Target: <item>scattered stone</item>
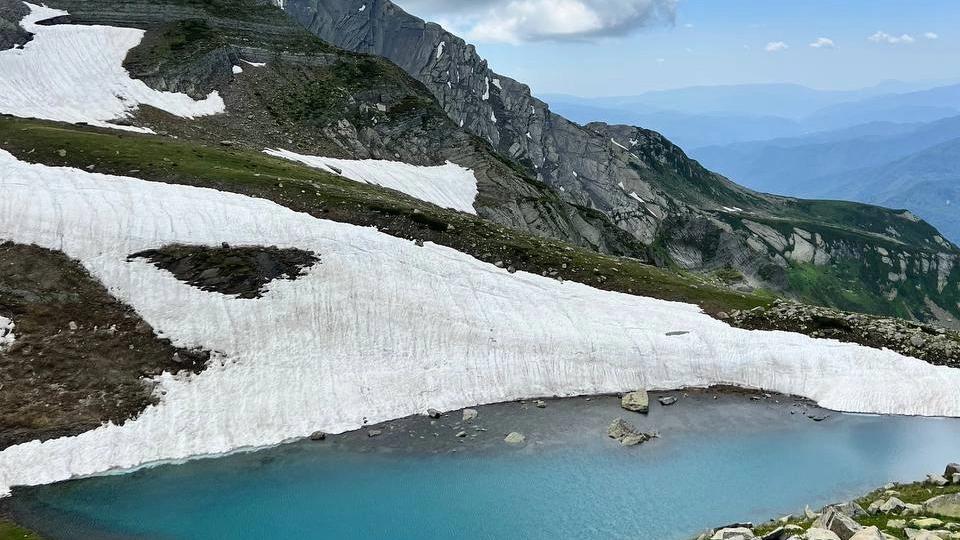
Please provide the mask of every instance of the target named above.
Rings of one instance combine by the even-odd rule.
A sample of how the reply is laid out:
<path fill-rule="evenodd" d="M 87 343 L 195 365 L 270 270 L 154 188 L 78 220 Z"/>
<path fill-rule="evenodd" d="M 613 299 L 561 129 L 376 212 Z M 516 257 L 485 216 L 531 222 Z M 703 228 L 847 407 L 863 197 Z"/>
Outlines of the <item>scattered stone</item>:
<path fill-rule="evenodd" d="M 906 521 L 902 519 L 892 519 L 887 521 L 887 525 L 886 525 L 888 529 L 902 529 L 906 527 Z"/>
<path fill-rule="evenodd" d="M 322 441 L 326 439 L 326 433 L 322 431 L 317 431 L 312 433 L 308 438 L 312 441 Z"/>
<path fill-rule="evenodd" d="M 664 396 L 664 397 L 657 398 L 661 405 L 665 406 L 669 406 L 674 404 L 678 401 L 676 397 L 672 396 Z"/>
<path fill-rule="evenodd" d="M 621 400 L 621 404 L 622 408 L 632 412 L 645 413 L 649 412 L 649 398 L 647 392 L 644 390 L 638 390 L 624 395 Z"/>
<path fill-rule="evenodd" d="M 78 326 L 76 322 L 75 321 L 71 321 L 68 323 L 68 327 L 70 331 L 76 331 L 78 330 Z"/>
<path fill-rule="evenodd" d="M 906 509 L 906 505 L 903 501 L 896 497 L 891 497 L 879 506 L 879 512 L 883 514 L 900 514 Z"/>
<path fill-rule="evenodd" d="M 462 417 L 463 422 L 470 422 L 475 419 L 478 415 L 478 410 L 468 408 L 463 410 Z"/>
<path fill-rule="evenodd" d="M 58 151 L 57 152 L 60 157 L 66 157 L 67 153 L 68 152 L 64 149 L 58 149 Z"/>
<path fill-rule="evenodd" d="M 428 418 L 429 417 L 435 419 L 439 419 L 441 416 L 441 412 L 435 409 L 431 408 L 427 411 Z"/>
<path fill-rule="evenodd" d="M 456 437 L 460 438 L 464 438 L 467 436 L 467 432 L 465 431 L 461 431 L 456 434 Z"/>
<path fill-rule="evenodd" d="M 506 436 L 504 440 L 507 444 L 517 445 L 524 444 L 526 439 L 524 435 L 518 432 L 512 432 Z"/>
<path fill-rule="evenodd" d="M 367 431 L 367 434 L 370 438 L 379 436 L 383 433 L 382 430 L 375 429 L 371 429 Z"/>
<path fill-rule="evenodd" d="M 742 527 L 734 527 L 730 528 L 724 528 L 717 531 L 709 538 L 712 540 L 742 540 L 755 539 L 756 537 L 750 528 Z"/>
<path fill-rule="evenodd" d="M 535 403 L 536 407 L 541 409 L 546 408 L 546 404 L 545 401 L 541 400 L 536 400 Z"/>
<path fill-rule="evenodd" d="M 850 501 L 845 503 L 835 505 L 831 505 L 832 508 L 849 517 L 856 519 L 868 516 L 868 514 L 860 505 L 855 502 Z"/>
<path fill-rule="evenodd" d="M 804 517 L 807 519 L 812 520 L 817 518 L 821 515 L 820 514 L 813 511 L 809 506 L 805 506 L 804 513 Z"/>

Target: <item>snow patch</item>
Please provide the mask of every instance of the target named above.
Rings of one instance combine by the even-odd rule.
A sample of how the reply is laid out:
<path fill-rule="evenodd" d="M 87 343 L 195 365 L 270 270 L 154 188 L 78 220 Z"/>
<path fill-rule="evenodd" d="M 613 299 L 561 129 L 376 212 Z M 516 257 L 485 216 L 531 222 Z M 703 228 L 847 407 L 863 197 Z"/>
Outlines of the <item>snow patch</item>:
<path fill-rule="evenodd" d="M 629 149 L 618 142 L 615 139 L 611 138 L 611 142 L 616 146 L 624 150 L 629 152 Z"/>
<path fill-rule="evenodd" d="M 243 73 L 243 71 L 242 67 L 237 65 L 233 65 L 232 68 L 233 75 L 234 74 L 239 74 Z"/>
<path fill-rule="evenodd" d="M 295 161 L 360 182 L 377 185 L 402 192 L 413 197 L 447 208 L 469 213 L 476 214 L 473 204 L 478 194 L 477 181 L 473 171 L 449 162 L 440 166 L 419 166 L 398 162 L 379 160 L 350 160 L 298 154 L 287 150 L 277 150 L 269 149 L 264 152 L 273 156 Z"/>
<path fill-rule="evenodd" d="M 366 4 L 363 4 L 358 10 L 358 12 L 364 12 L 366 9 Z"/>
<path fill-rule="evenodd" d="M 722 209 L 728 212 L 733 213 L 739 213 L 744 211 L 740 208 L 736 207 L 732 207 L 722 206 Z"/>
<path fill-rule="evenodd" d="M 444 52 L 445 43 L 446 42 L 442 41 L 438 44 L 436 52 L 436 59 L 439 60 Z"/>
<path fill-rule="evenodd" d="M 192 377 L 159 376 L 161 402 L 122 426 L 106 425 L 78 436 L 16 445 L 0 451 L 0 493 L 16 485 L 39 484 L 148 464 L 273 445 L 321 431 L 335 433 L 436 408 L 440 410 L 547 395 L 563 396 L 719 384 L 729 384 L 807 396 L 828 408 L 854 412 L 960 416 L 960 370 L 935 366 L 888 351 L 789 333 L 739 330 L 706 315 L 696 306 L 610 292 L 522 272 L 513 274 L 451 249 L 429 243 L 422 246 L 366 228 L 320 220 L 267 201 L 224 192 L 24 163 L 0 150 L 0 238 L 57 249 L 78 260 L 117 297 L 179 346 L 198 346 L 225 352 L 225 360 Z M 203 292 L 144 261 L 126 261 L 129 254 L 175 242 L 203 245 L 250 244 L 295 247 L 322 254 L 323 261 L 298 280 L 272 283 L 269 295 L 252 301 Z"/>
<path fill-rule="evenodd" d="M 645 202 L 641 197 L 640 198 L 636 192 L 631 192 L 630 191 L 629 196 L 634 199 L 640 203 L 644 203 Z"/>
<path fill-rule="evenodd" d="M 12 320 L 2 316 L 0 316 L 0 351 L 8 347 L 13 344 L 15 339 L 14 330 L 14 324 Z"/>
<path fill-rule="evenodd" d="M 490 81 L 489 77 L 485 77 L 485 87 L 484 91 L 482 95 L 482 100 L 486 101 L 489 100 L 490 96 Z"/>
<path fill-rule="evenodd" d="M 67 12 L 30 4 L 30 13 L 20 22 L 24 29 L 34 34 L 34 38 L 23 47 L 0 51 L 0 113 L 74 123 L 85 122 L 92 125 L 146 132 L 150 130 L 113 124 L 108 121 L 127 118 L 138 105 L 149 105 L 186 118 L 222 113 L 225 109 L 224 102 L 216 91 L 203 100 L 196 101 L 186 94 L 157 91 L 147 86 L 143 81 L 132 79 L 122 65 L 128 51 L 139 44 L 144 34 L 144 30 L 96 25 L 38 25 L 39 21 L 68 14 Z"/>
<path fill-rule="evenodd" d="M 266 62 L 253 62 L 245 60 L 241 60 L 245 63 L 253 67 L 257 67 L 257 68 L 266 66 Z"/>
<path fill-rule="evenodd" d="M 499 79 L 494 79 L 493 78 L 492 83 L 497 89 L 502 91 L 502 87 L 501 82 Z"/>

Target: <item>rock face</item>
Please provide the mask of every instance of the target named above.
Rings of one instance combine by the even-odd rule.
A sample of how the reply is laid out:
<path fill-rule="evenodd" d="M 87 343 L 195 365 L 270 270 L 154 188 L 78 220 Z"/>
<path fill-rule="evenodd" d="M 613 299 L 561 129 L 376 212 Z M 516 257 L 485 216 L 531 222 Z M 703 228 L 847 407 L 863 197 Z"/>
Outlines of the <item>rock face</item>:
<path fill-rule="evenodd" d="M 27 32 L 20 26 L 19 22 L 29 11 L 26 5 L 20 0 L 0 0 L 0 51 L 14 47 L 18 47 L 23 45 L 30 40 L 31 34 Z"/>
<path fill-rule="evenodd" d="M 647 413 L 649 410 L 649 400 L 648 393 L 644 390 L 640 390 L 625 394 L 621 399 L 621 407 L 629 411 L 643 413 Z"/>
<path fill-rule="evenodd" d="M 830 274 L 840 268 L 832 263 L 852 262 L 885 271 L 848 277 L 868 281 L 869 294 L 879 300 L 895 292 L 932 318 L 940 311 L 960 313 L 950 298 L 960 295 L 955 289 L 960 253 L 931 227 L 912 216 L 860 205 L 808 202 L 754 193 L 708 171 L 659 134 L 642 128 L 592 123 L 581 127 L 550 111 L 547 104 L 533 97 L 528 86 L 494 72 L 470 44 L 440 27 L 409 14 L 388 0 L 285 0 L 280 5 L 309 30 L 330 43 L 352 51 L 383 56 L 423 83 L 450 119 L 484 141 L 543 183 L 558 190 L 567 203 L 600 211 L 641 243 L 666 246 L 659 256 L 691 269 L 736 268 L 744 273 L 747 283 L 782 289 L 789 286 L 789 273 L 796 267 L 813 267 Z M 922 285 L 920 293 L 907 287 L 907 283 Z M 938 305 L 926 307 L 925 299 L 937 299 Z M 818 225 L 832 221 L 838 230 Z"/>

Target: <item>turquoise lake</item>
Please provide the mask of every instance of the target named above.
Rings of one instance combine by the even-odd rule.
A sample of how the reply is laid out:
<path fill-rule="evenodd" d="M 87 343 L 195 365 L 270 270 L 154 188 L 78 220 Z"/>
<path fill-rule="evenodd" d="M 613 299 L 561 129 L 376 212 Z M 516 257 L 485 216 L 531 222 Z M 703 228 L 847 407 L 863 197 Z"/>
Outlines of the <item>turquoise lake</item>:
<path fill-rule="evenodd" d="M 709 527 L 748 519 L 756 522 L 851 497 L 890 481 L 914 481 L 960 458 L 960 420 L 831 414 L 818 423 L 807 416 L 827 413 L 787 397 L 751 401 L 746 395 L 692 392 L 670 408 L 654 403 L 648 417 L 620 411 L 615 398 L 550 400 L 544 410 L 519 402 L 482 407 L 474 423 L 462 424 L 457 411 L 432 424 L 427 418 L 411 418 L 379 426 L 385 434 L 370 439 L 365 431 L 329 437 L 325 442 L 301 442 L 256 452 L 145 469 L 129 474 L 92 478 L 15 491 L 2 508 L 53 540 L 104 538 L 165 539 L 485 539 L 554 539 L 558 538 L 684 540 Z M 659 430 L 661 437 L 640 447 L 624 448 L 604 436 L 607 424 L 620 415 L 645 430 Z M 516 430 L 527 435 L 527 445 L 518 448 L 505 445 L 502 434 Z M 455 437 L 463 429 L 468 437 Z"/>

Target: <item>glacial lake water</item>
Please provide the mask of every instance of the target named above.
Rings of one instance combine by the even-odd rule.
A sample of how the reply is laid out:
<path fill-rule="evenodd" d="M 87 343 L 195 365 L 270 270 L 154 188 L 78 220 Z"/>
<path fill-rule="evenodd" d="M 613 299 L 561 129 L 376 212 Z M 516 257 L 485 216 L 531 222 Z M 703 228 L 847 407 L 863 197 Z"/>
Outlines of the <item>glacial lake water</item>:
<path fill-rule="evenodd" d="M 759 521 L 849 498 L 890 481 L 914 481 L 960 458 L 960 420 L 832 414 L 818 423 L 807 416 L 825 413 L 791 398 L 777 397 L 755 401 L 744 395 L 694 391 L 669 408 L 653 402 L 648 417 L 622 411 L 614 397 L 551 400 L 543 410 L 531 404 L 510 403 L 481 407 L 479 418 L 465 425 L 456 411 L 433 423 L 427 418 L 412 418 L 377 426 L 384 434 L 370 439 L 365 431 L 328 437 L 327 441 L 295 443 L 257 452 L 145 469 L 129 474 L 84 479 L 16 491 L 0 508 L 53 540 L 66 539 L 507 539 L 596 539 L 683 540 L 711 526 L 746 520 Z M 658 430 L 661 437 L 640 447 L 623 448 L 605 436 L 607 424 L 620 415 L 644 430 Z M 517 430 L 527 435 L 527 445 L 511 448 L 502 441 L 504 433 Z"/>

